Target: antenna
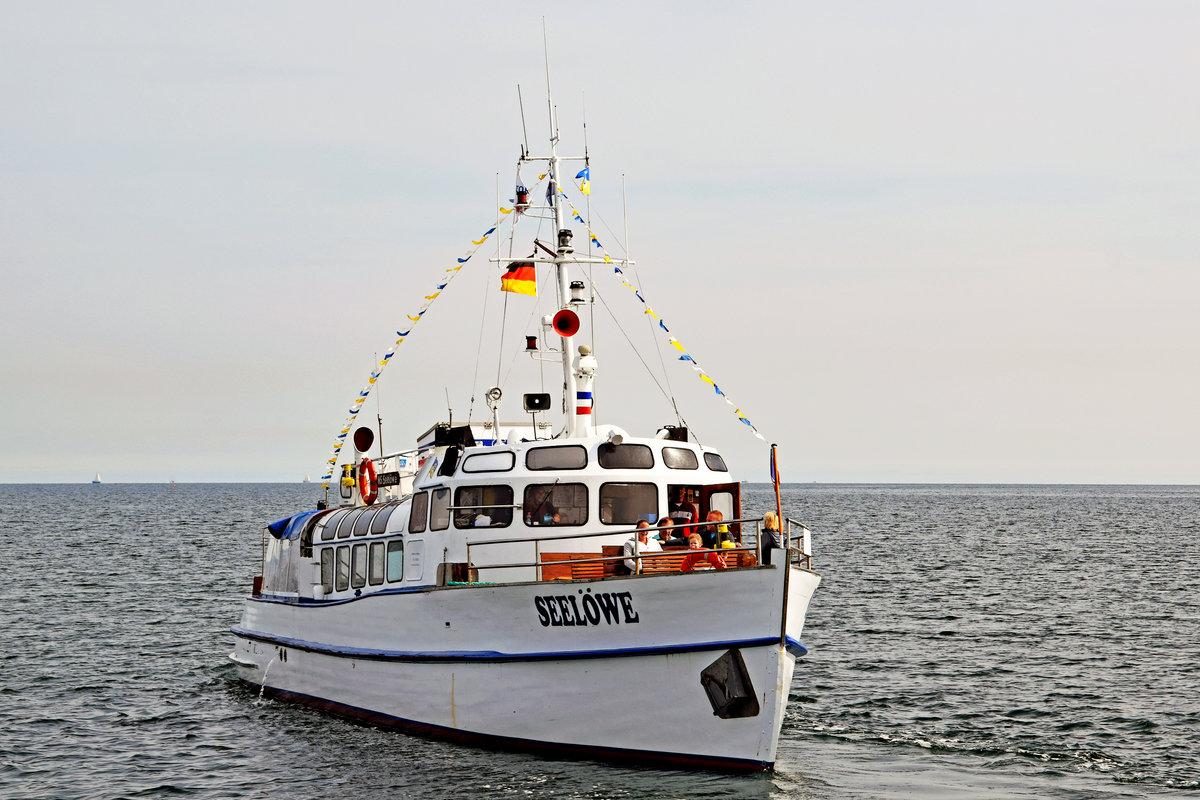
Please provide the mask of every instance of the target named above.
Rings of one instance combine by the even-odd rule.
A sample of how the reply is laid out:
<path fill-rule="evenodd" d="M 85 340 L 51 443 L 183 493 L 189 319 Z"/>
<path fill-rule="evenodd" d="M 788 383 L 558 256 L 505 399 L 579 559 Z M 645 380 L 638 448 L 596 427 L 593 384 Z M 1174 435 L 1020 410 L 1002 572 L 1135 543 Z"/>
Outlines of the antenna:
<path fill-rule="evenodd" d="M 448 417 L 449 423 L 452 428 L 453 414 L 452 409 L 448 392 L 448 387 L 444 387 L 446 399 L 448 410 Z"/>
<path fill-rule="evenodd" d="M 587 133 L 586 110 L 586 93 L 583 93 L 582 99 L 583 115 L 583 134 L 585 154 L 584 158 L 585 166 L 588 166 L 588 144 Z"/>
<path fill-rule="evenodd" d="M 377 386 L 376 390 L 377 410 L 377 422 L 379 433 L 379 441 L 380 453 L 381 459 L 385 453 L 382 441 L 382 427 L 381 402 L 381 394 L 380 387 Z M 378 362 L 378 355 L 375 351 L 374 356 L 376 365 Z M 373 365 L 372 371 L 377 368 Z"/>
<path fill-rule="evenodd" d="M 524 159 L 525 154 L 529 152 L 528 136 L 523 105 L 523 100 L 519 83 L 517 86 L 520 111 L 524 137 L 524 149 L 522 153 L 522 161 Z"/>
<path fill-rule="evenodd" d="M 554 139 L 558 139 L 558 127 L 556 121 L 556 114 L 552 99 L 550 75 L 547 25 L 544 16 L 543 18 L 544 57 L 545 61 L 549 120 L 551 129 L 551 134 Z"/>

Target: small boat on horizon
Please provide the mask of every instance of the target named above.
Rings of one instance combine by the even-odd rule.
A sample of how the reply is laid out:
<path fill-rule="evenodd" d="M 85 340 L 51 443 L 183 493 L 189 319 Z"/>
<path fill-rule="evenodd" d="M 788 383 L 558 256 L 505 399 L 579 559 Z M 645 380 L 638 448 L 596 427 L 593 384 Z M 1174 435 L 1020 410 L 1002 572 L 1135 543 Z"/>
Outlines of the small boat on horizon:
<path fill-rule="evenodd" d="M 96 472 L 94 479 L 90 482 L 94 485 L 98 485 L 102 483 L 100 473 Z"/>

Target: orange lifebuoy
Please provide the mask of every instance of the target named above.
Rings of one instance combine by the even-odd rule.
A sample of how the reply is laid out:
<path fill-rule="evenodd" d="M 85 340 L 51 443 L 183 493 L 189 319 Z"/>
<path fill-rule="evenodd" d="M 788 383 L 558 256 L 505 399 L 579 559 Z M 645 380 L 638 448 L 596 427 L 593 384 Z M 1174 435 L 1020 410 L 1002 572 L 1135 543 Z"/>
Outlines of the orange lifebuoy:
<path fill-rule="evenodd" d="M 376 471 L 373 462 L 365 457 L 358 466 L 358 489 L 365 505 L 370 505 L 376 500 L 378 493 L 378 487 Z"/>

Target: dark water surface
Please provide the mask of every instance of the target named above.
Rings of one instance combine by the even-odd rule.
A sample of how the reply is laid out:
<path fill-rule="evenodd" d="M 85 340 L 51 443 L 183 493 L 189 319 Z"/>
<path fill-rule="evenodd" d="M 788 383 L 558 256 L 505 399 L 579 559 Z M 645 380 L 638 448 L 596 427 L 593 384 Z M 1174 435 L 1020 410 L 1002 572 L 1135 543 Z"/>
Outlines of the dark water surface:
<path fill-rule="evenodd" d="M 1119 798 L 1200 795 L 1200 487 L 796 486 L 785 488 L 785 514 L 811 524 L 816 567 L 824 574 L 803 639 L 813 652 L 798 664 L 775 774 L 740 776 L 632 768 L 464 748 L 350 724 L 320 713 L 266 700 L 237 682 L 226 653 L 258 560 L 261 525 L 315 503 L 316 485 L 113 485 L 0 486 L 0 594 L 4 617 L 0 653 L 0 798 L 809 798 Z M 761 512 L 773 498 L 763 486 L 748 488 L 747 512 Z"/>

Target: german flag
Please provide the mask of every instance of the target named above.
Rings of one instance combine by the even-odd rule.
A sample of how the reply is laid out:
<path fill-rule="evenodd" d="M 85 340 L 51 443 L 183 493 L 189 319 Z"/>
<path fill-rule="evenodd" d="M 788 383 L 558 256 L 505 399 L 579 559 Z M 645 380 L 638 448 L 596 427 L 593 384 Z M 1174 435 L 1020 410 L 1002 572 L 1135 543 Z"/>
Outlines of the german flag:
<path fill-rule="evenodd" d="M 528 262 L 513 262 L 508 265 L 507 272 L 502 275 L 501 284 L 502 291 L 517 293 L 527 295 L 536 296 L 536 272 L 533 264 Z"/>

